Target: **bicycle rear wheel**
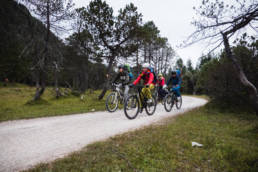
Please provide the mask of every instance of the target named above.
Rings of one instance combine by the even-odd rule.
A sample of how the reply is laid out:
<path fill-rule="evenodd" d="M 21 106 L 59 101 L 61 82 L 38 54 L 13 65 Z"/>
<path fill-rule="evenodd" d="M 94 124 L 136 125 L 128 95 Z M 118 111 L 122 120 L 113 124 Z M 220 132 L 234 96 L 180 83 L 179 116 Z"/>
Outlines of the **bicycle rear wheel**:
<path fill-rule="evenodd" d="M 125 116 L 129 119 L 135 119 L 137 116 L 139 112 L 140 105 L 138 97 L 135 95 L 131 95 L 128 97 L 127 98 L 124 105 L 124 110 Z"/>
<path fill-rule="evenodd" d="M 165 98 L 164 99 L 164 107 L 167 112 L 170 112 L 171 111 L 174 104 L 174 99 L 173 101 L 174 97 L 173 99 L 173 94 L 167 94 Z"/>
<path fill-rule="evenodd" d="M 107 96 L 106 103 L 106 109 L 110 112 L 114 112 L 116 111 L 118 107 L 118 101 L 119 103 L 118 98 L 118 97 L 116 92 L 112 92 Z"/>
<path fill-rule="evenodd" d="M 145 108 L 146 112 L 149 116 L 154 114 L 154 111 L 155 113 L 157 103 L 156 98 L 152 97 L 151 101 L 152 99 L 151 103 L 146 103 L 146 107 Z"/>

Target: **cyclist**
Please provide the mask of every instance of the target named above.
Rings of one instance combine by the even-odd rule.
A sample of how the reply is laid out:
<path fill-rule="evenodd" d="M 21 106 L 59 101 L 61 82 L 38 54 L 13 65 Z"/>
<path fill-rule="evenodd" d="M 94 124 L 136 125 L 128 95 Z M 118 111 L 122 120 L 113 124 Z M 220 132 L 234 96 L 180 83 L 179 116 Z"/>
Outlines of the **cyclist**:
<path fill-rule="evenodd" d="M 167 87 L 165 83 L 165 79 L 161 73 L 159 74 L 158 75 L 158 81 L 157 82 L 158 86 L 158 90 L 159 98 L 162 100 L 165 96 L 167 93 L 165 90 L 166 86 Z"/>
<path fill-rule="evenodd" d="M 120 65 L 119 67 L 118 65 L 119 72 L 112 83 L 114 84 L 115 82 L 116 84 L 120 83 L 120 87 L 122 86 L 124 89 L 124 97 L 126 98 L 128 96 L 129 88 L 129 83 L 131 82 L 132 78 L 130 75 L 129 71 L 127 69 L 128 67 L 124 65 Z"/>
<path fill-rule="evenodd" d="M 179 99 L 181 95 L 180 92 L 181 83 L 182 81 L 180 76 L 178 76 L 176 71 L 172 71 L 171 76 L 167 83 L 168 86 L 171 82 L 172 83 L 172 87 L 171 91 L 174 91 L 176 93 L 177 99 L 178 101 L 178 97 Z"/>
<path fill-rule="evenodd" d="M 142 66 L 142 72 L 137 78 L 131 85 L 132 86 L 133 86 L 139 83 L 142 78 L 144 82 L 144 86 L 146 86 L 142 89 L 142 93 L 147 99 L 147 103 L 151 103 L 152 102 L 151 98 L 152 100 L 151 90 L 155 89 L 153 88 L 155 87 L 153 81 L 154 83 L 154 75 L 151 71 L 151 68 L 149 64 L 148 63 L 144 63 Z"/>

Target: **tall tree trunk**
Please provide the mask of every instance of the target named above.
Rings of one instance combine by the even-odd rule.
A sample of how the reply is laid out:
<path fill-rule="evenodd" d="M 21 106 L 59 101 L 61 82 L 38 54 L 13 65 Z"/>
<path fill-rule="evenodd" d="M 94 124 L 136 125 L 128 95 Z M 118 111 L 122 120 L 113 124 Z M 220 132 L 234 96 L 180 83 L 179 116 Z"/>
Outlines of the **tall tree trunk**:
<path fill-rule="evenodd" d="M 45 83 L 45 76 L 44 72 L 39 72 L 39 78 L 37 82 L 37 87 L 36 92 L 34 97 L 34 101 L 39 100 L 42 94 L 44 93 L 46 84 Z M 39 81 L 40 79 L 40 83 Z"/>
<path fill-rule="evenodd" d="M 252 105 L 253 106 L 256 113 L 258 116 L 258 93 L 256 88 L 247 78 L 242 68 L 238 62 L 236 58 L 233 54 L 230 48 L 230 47 L 227 35 L 226 34 L 222 34 L 223 36 L 223 40 L 227 57 L 231 60 L 236 71 L 239 79 L 241 83 L 246 89 L 249 95 L 249 98 Z"/>
<path fill-rule="evenodd" d="M 55 88 L 56 94 L 56 98 L 59 98 L 61 95 L 61 93 L 58 86 L 58 72 L 56 68 L 55 73 Z"/>
<path fill-rule="evenodd" d="M 40 70 L 39 75 L 40 73 L 41 86 L 40 91 L 38 88 L 36 91 L 34 98 L 34 100 L 38 100 L 44 92 L 45 91 L 46 83 L 45 84 L 46 76 L 45 72 L 46 68 L 45 66 L 46 64 L 46 58 L 48 58 L 48 46 L 50 31 L 50 7 L 49 0 L 47 2 L 47 32 L 45 42 L 45 46 L 42 56 L 43 56 L 42 59 L 43 57 L 42 63 L 40 67 L 41 72 Z"/>
<path fill-rule="evenodd" d="M 144 63 L 147 62 L 147 48 L 145 43 L 144 48 Z"/>
<path fill-rule="evenodd" d="M 149 54 L 148 61 L 149 65 L 152 59 L 151 46 L 150 44 L 148 48 L 148 54 L 149 52 L 148 56 Z"/>
<path fill-rule="evenodd" d="M 88 86 L 88 76 L 89 78 L 88 71 L 88 58 L 86 57 L 84 58 L 83 59 L 82 64 L 82 68 L 80 82 L 81 82 L 80 86 L 80 90 L 81 92 L 85 92 L 87 90 Z"/>
<path fill-rule="evenodd" d="M 166 75 L 167 74 L 168 62 L 169 59 L 167 58 L 169 57 L 168 50 L 166 50 L 166 57 L 164 67 L 165 69 L 164 74 Z"/>
<path fill-rule="evenodd" d="M 37 75 L 36 78 L 37 76 L 36 81 L 36 92 L 34 97 L 34 101 L 38 99 L 39 98 L 39 94 L 38 96 L 40 88 L 40 82 L 39 84 L 40 80 L 40 77 L 39 79 L 40 75 L 38 73 Z"/>
<path fill-rule="evenodd" d="M 101 93 L 98 98 L 100 100 L 104 97 L 106 92 L 108 88 L 110 79 L 109 80 L 111 71 L 113 65 L 114 59 L 114 57 L 111 57 L 109 63 L 107 73 L 107 77 L 108 75 L 107 80 Z"/>
<path fill-rule="evenodd" d="M 139 47 L 136 52 L 136 65 L 137 75 L 139 72 Z"/>
<path fill-rule="evenodd" d="M 161 51 L 161 60 L 160 73 L 163 73 L 164 63 L 165 63 L 164 60 L 164 53 L 165 49 L 163 48 Z"/>

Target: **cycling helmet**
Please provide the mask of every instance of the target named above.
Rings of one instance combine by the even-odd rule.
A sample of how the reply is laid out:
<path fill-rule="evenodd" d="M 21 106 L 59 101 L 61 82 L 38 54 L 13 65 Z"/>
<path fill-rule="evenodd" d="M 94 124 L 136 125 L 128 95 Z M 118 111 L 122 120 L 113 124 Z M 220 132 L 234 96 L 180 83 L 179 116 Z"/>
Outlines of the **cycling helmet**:
<path fill-rule="evenodd" d="M 144 63 L 143 65 L 142 63 L 142 68 L 150 68 L 150 65 L 148 63 Z"/>
<path fill-rule="evenodd" d="M 158 77 L 162 77 L 164 76 L 160 73 L 159 72 Z"/>
<path fill-rule="evenodd" d="M 172 75 L 177 73 L 176 72 L 176 71 L 173 70 L 171 73 Z"/>
<path fill-rule="evenodd" d="M 119 64 L 118 69 L 124 68 L 124 65 L 120 65 Z"/>

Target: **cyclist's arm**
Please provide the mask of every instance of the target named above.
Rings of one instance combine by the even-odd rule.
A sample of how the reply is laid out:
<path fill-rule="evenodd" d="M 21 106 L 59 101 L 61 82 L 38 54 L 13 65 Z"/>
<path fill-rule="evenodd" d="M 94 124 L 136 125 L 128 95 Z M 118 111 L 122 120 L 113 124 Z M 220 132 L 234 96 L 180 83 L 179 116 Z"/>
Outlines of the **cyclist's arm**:
<path fill-rule="evenodd" d="M 135 85 L 139 83 L 141 79 L 142 75 L 141 73 L 133 83 L 133 85 Z"/>
<path fill-rule="evenodd" d="M 117 81 L 117 79 L 118 81 L 120 77 L 120 73 L 118 74 L 117 75 L 115 79 L 114 79 L 112 83 L 116 83 Z"/>
<path fill-rule="evenodd" d="M 153 73 L 150 73 L 149 79 L 146 85 L 149 85 L 153 83 L 154 77 Z"/>
<path fill-rule="evenodd" d="M 168 86 L 170 83 L 171 81 L 172 83 L 172 76 L 168 81 L 166 85 Z"/>

